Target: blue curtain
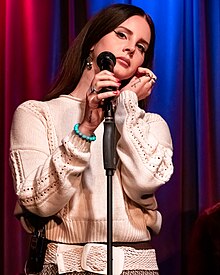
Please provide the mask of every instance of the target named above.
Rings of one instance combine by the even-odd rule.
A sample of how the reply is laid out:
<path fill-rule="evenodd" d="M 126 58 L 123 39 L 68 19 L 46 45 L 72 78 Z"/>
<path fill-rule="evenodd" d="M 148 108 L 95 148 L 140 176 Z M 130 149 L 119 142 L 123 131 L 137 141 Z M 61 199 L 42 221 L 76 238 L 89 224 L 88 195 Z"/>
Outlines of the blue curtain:
<path fill-rule="evenodd" d="M 188 246 L 193 225 L 195 220 L 202 211 L 220 201 L 220 124 L 218 120 L 220 116 L 220 77 L 219 73 L 220 63 L 220 0 L 214 0 L 209 1 L 203 0 L 164 0 L 98 1 L 90 1 L 89 10 L 90 15 L 107 5 L 114 3 L 127 3 L 137 5 L 144 9 L 153 18 L 156 29 L 156 43 L 154 71 L 158 78 L 151 100 L 150 111 L 159 113 L 165 118 L 169 125 L 173 139 L 174 151 L 174 161 L 175 171 L 171 181 L 160 190 L 157 195 L 159 206 L 163 215 L 163 224 L 161 232 L 154 240 L 158 255 L 162 275 L 171 275 L 187 274 L 186 268 L 187 264 Z"/>

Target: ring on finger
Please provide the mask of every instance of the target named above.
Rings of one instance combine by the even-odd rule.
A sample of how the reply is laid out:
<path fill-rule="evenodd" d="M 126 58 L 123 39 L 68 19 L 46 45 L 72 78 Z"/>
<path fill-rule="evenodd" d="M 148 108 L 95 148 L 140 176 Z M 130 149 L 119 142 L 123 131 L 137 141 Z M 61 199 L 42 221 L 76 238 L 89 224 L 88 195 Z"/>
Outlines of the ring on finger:
<path fill-rule="evenodd" d="M 155 84 L 157 82 L 153 79 L 150 80 L 151 86 L 152 88 Z"/>
<path fill-rule="evenodd" d="M 94 86 L 92 87 L 91 87 L 90 91 L 91 89 L 91 93 L 93 93 L 98 94 L 98 90 L 96 90 Z"/>
<path fill-rule="evenodd" d="M 153 75 L 150 75 L 150 73 L 146 73 L 146 77 L 149 77 L 151 82 L 152 79 L 154 82 L 156 82 L 157 77 Z"/>

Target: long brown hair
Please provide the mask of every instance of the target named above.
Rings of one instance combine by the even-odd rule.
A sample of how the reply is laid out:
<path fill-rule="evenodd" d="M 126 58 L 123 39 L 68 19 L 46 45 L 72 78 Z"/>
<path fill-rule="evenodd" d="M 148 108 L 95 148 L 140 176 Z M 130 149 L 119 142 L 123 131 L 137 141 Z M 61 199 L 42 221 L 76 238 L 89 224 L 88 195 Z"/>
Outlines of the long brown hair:
<path fill-rule="evenodd" d="M 154 24 L 150 16 L 144 12 L 144 10 L 136 6 L 128 4 L 115 4 L 105 8 L 98 13 L 90 19 L 73 42 L 73 43 L 69 48 L 61 64 L 61 66 L 56 79 L 51 89 L 45 99 L 48 100 L 55 98 L 62 94 L 68 94 L 75 89 L 81 77 L 84 70 L 86 64 L 86 60 L 89 56 L 90 50 L 102 37 L 111 32 L 118 26 L 123 22 L 134 15 L 138 15 L 144 17 L 148 23 L 150 27 L 151 33 L 151 38 L 149 46 L 147 51 L 145 54 L 145 58 L 142 66 L 151 69 L 153 64 L 154 51 L 155 37 L 155 31 Z M 145 105 L 145 101 L 139 105 L 143 108 Z"/>

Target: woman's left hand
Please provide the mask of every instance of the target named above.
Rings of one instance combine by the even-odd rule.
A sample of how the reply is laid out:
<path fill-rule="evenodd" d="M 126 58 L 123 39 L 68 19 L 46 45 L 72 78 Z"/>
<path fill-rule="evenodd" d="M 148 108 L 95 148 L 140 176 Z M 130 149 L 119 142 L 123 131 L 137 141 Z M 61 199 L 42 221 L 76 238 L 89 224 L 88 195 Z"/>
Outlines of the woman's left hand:
<path fill-rule="evenodd" d="M 130 81 L 121 91 L 126 90 L 131 90 L 135 92 L 137 94 L 138 100 L 140 100 L 144 99 L 150 95 L 152 91 L 152 89 L 155 83 L 157 78 L 156 76 L 150 69 L 146 68 L 139 67 L 136 74 Z"/>

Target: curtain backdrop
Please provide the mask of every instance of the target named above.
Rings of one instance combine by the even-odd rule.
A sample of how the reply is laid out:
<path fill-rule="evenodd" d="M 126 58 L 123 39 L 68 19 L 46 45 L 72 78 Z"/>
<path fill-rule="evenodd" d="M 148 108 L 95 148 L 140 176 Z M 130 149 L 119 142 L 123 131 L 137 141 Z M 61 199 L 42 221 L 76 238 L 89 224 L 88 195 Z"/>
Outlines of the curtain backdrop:
<path fill-rule="evenodd" d="M 102 8 L 113 3 L 128 3 L 140 6 L 154 19 L 156 30 L 156 43 L 154 71 L 158 78 L 151 100 L 150 111 L 158 113 L 163 116 L 169 124 L 173 140 L 175 172 L 171 180 L 160 189 L 157 194 L 159 208 L 163 216 L 163 223 L 161 233 L 152 239 L 157 251 L 161 275 L 186 275 L 187 257 L 187 250 L 192 228 L 197 217 L 204 209 L 213 205 L 220 200 L 220 124 L 218 120 L 220 116 L 220 79 L 219 75 L 220 61 L 220 0 L 178 0 L 107 1 L 97 0 L 92 1 L 56 0 L 2 0 L 0 4 L 0 44 L 1 130 L 1 157 L 2 169 L 1 174 L 2 180 L 0 196 L 2 224 L 0 232 L 1 236 L 1 256 L 0 274 L 9 275 L 22 274 L 27 252 L 28 236 L 14 217 L 13 212 L 16 199 L 8 163 L 9 147 L 9 133 L 13 112 L 18 105 L 28 99 L 41 99 L 47 92 L 56 73 L 61 59 L 68 46 L 81 29 L 87 19 Z"/>

